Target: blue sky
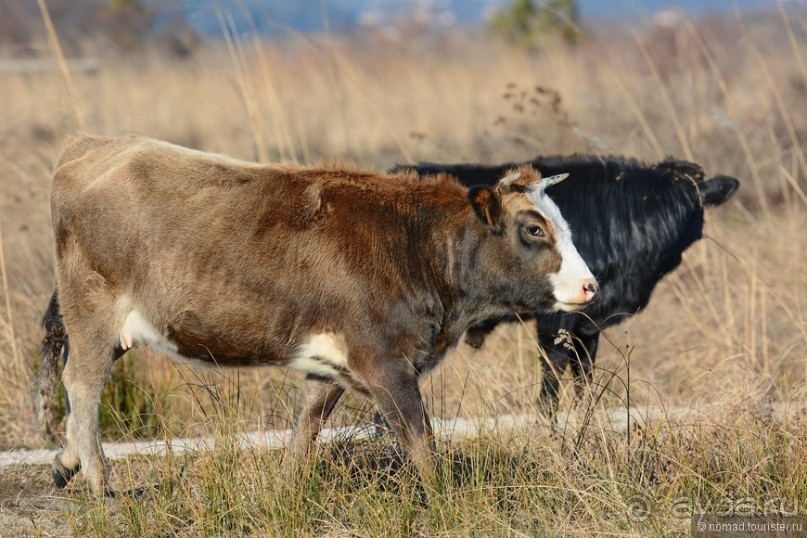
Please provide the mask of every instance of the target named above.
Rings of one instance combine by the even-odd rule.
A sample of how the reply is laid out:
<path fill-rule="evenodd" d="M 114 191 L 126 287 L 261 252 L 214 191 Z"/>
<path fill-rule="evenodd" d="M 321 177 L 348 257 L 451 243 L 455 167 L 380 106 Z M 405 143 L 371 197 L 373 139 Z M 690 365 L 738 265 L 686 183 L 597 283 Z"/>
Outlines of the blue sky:
<path fill-rule="evenodd" d="M 421 12 L 432 14 L 434 19 L 456 24 L 468 25 L 481 24 L 485 19 L 485 14 L 507 4 L 509 0 L 323 0 L 275 0 L 166 0 L 159 4 L 184 13 L 192 25 L 210 34 L 220 34 L 220 24 L 216 16 L 216 9 L 231 13 L 236 19 L 240 18 L 243 6 L 247 6 L 261 31 L 268 32 L 279 25 L 301 31 L 322 31 L 322 13 L 324 4 L 333 30 L 354 27 L 361 21 L 378 20 L 382 22 L 395 19 L 395 14 Z M 776 0 L 579 0 L 580 11 L 584 21 L 594 19 L 622 20 L 627 19 L 641 19 L 667 9 L 679 9 L 696 15 L 708 12 L 731 13 L 735 6 L 744 10 L 776 6 Z"/>
<path fill-rule="evenodd" d="M 583 16 L 612 17 L 639 17 L 649 15 L 665 9 L 676 8 L 695 14 L 700 14 L 704 12 L 731 12 L 736 5 L 742 9 L 749 9 L 763 7 L 771 7 L 776 5 L 775 0 L 579 0 L 580 8 Z"/>

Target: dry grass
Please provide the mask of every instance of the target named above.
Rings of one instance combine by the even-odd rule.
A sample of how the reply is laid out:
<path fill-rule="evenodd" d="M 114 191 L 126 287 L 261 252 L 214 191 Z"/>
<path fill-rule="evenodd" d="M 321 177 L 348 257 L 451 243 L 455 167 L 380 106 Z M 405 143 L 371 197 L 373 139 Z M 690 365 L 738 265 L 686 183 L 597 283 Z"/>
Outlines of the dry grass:
<path fill-rule="evenodd" d="M 688 25 L 671 38 L 649 32 L 609 36 L 572 50 L 550 43 L 541 55 L 530 55 L 478 37 L 461 36 L 390 43 L 378 39 L 369 48 L 346 40 L 294 38 L 283 44 L 233 39 L 228 49 L 213 44 L 189 62 L 166 61 L 147 52 L 140 57 L 108 60 L 97 75 L 73 73 L 68 92 L 61 74 L 5 75 L 0 86 L 0 214 L 3 288 L 0 312 L 0 446 L 33 445 L 30 382 L 38 361 L 39 319 L 54 282 L 47 198 L 51 167 L 65 138 L 83 119 L 89 130 L 104 134 L 136 132 L 244 158 L 313 162 L 320 158 L 347 157 L 378 169 L 409 160 L 497 161 L 576 151 L 628 154 L 648 159 L 690 155 L 710 172 L 740 177 L 743 188 L 728 206 L 707 213 L 706 238 L 689 250 L 680 269 L 661 283 L 646 313 L 606 333 L 598 361 L 597 388 L 605 388 L 595 407 L 625 406 L 629 403 L 667 407 L 711 403 L 728 407 L 708 422 L 617 436 L 590 424 L 573 452 L 565 441 L 525 431 L 508 438 L 495 434 L 442 449 L 447 461 L 463 461 L 460 484 L 448 476 L 427 510 L 418 504 L 415 484 L 406 472 L 389 477 L 357 470 L 337 454 L 291 489 L 275 473 L 281 454 L 219 449 L 193 460 L 135 460 L 116 466 L 123 484 L 158 482 L 141 497 L 98 504 L 76 495 L 66 506 L 72 531 L 87 534 L 179 535 L 266 534 L 342 535 L 589 534 L 596 532 L 642 535 L 685 530 L 688 522 L 670 515 L 675 497 L 713 503 L 725 498 L 784 499 L 789 504 L 807 501 L 807 432 L 802 419 L 779 425 L 758 412 L 766 401 L 804 401 L 807 369 L 807 275 L 803 268 L 807 246 L 807 172 L 803 143 L 807 135 L 802 20 L 780 19 Z M 146 351 L 129 357 L 116 366 L 126 390 L 109 390 L 105 422 L 109 438 L 217 432 L 226 440 L 232 431 L 289 424 L 292 384 L 284 372 L 263 369 L 216 375 L 173 366 Z M 446 417 L 531 411 L 541 385 L 532 326 L 499 328 L 480 353 L 461 345 L 424 384 L 434 413 Z M 351 422 L 367 414 L 361 402 L 349 401 L 336 421 Z M 631 517 L 628 505 L 636 493 L 652 508 L 649 519 Z M 383 460 L 384 449 L 373 445 L 360 452 Z"/>

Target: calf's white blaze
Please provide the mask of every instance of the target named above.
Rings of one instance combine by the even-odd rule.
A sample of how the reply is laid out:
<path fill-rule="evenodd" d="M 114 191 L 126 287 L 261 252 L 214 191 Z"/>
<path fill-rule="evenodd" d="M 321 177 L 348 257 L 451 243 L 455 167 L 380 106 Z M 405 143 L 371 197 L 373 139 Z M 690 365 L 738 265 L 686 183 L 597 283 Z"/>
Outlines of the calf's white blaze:
<path fill-rule="evenodd" d="M 549 278 L 556 302 L 554 308 L 558 310 L 570 311 L 575 310 L 583 303 L 587 302 L 584 290 L 584 284 L 588 281 L 595 282 L 594 277 L 587 265 L 578 252 L 573 242 L 571 229 L 556 205 L 548 196 L 545 191 L 546 187 L 558 181 L 548 177 L 549 183 L 542 182 L 527 191 L 528 198 L 535 208 L 551 222 L 555 232 L 556 246 L 561 256 L 561 265 L 558 272 L 550 274 Z"/>

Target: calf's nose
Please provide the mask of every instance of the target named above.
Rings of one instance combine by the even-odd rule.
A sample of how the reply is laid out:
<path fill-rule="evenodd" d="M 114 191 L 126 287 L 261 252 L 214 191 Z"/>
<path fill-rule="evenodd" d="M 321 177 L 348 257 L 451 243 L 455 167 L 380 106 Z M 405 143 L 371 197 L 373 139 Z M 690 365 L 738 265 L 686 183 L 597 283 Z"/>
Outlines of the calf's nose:
<path fill-rule="evenodd" d="M 586 303 L 592 301 L 595 296 L 599 291 L 599 287 L 597 283 L 594 279 L 588 279 L 583 282 L 583 288 L 584 298 Z"/>

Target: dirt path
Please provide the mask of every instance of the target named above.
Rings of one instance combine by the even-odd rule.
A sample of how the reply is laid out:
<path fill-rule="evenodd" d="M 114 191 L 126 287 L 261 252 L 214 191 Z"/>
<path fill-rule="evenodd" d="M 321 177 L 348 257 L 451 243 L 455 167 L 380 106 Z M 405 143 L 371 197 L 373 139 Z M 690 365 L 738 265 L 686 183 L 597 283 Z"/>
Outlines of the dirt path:
<path fill-rule="evenodd" d="M 45 449 L 33 450 L 19 449 L 0 453 L 0 537 L 35 536 L 69 536 L 69 530 L 63 514 L 71 509 L 75 501 L 54 488 L 50 478 L 49 465 L 58 450 Z M 576 432 L 584 421 L 588 421 L 590 430 L 596 432 L 623 432 L 632 429 L 666 425 L 683 427 L 701 424 L 711 424 L 730 413 L 748 415 L 768 423 L 807 419 L 807 401 L 787 404 L 774 403 L 758 406 L 751 411 L 747 407 L 707 406 L 699 408 L 634 408 L 629 412 L 624 408 L 598 412 L 589 417 L 579 413 L 559 413 L 554 432 Z M 493 431 L 504 432 L 528 428 L 536 435 L 549 435 L 550 429 L 546 420 L 535 415 L 506 415 L 493 418 L 461 419 L 433 419 L 435 433 L 443 439 L 458 439 Z M 110 461 L 134 456 L 160 456 L 170 449 L 176 455 L 188 452 L 211 450 L 216 442 L 214 437 L 175 438 L 168 442 L 157 440 L 104 444 L 105 452 Z M 239 442 L 245 447 L 272 449 L 282 448 L 291 436 L 291 430 L 242 433 Z M 324 429 L 322 439 L 327 441 L 343 438 L 366 438 L 374 432 L 372 425 Z"/>
<path fill-rule="evenodd" d="M 549 431 L 548 424 L 542 417 L 529 414 L 519 414 L 488 418 L 452 419 L 432 418 L 435 434 L 446 440 L 474 436 L 486 431 L 505 431 L 531 426 Z M 216 442 L 214 436 L 190 438 L 175 438 L 168 441 L 162 439 L 115 443 L 104 443 L 104 451 L 108 459 L 113 460 L 134 456 L 160 456 L 169 450 L 176 454 L 214 449 Z M 630 410 L 631 426 L 645 427 L 665 422 L 690 424 L 708 422 L 715 413 L 724 414 L 732 409 L 724 405 L 711 405 L 698 408 L 686 407 L 666 408 L 654 407 L 634 408 Z M 555 431 L 576 431 L 585 420 L 589 420 L 596 426 L 612 432 L 624 433 L 629 427 L 628 411 L 623 408 L 596 413 L 588 419 L 581 413 L 559 413 Z M 0 469 L 25 465 L 50 465 L 59 449 L 18 449 L 0 452 Z M 269 449 L 283 448 L 291 437 L 291 430 L 267 430 L 241 434 L 239 441 L 242 446 Z M 756 411 L 761 419 L 777 422 L 807 415 L 807 401 L 787 404 L 774 403 L 759 407 Z M 323 441 L 347 438 L 361 439 L 372 436 L 373 426 L 362 425 L 337 428 L 325 428 L 320 435 Z"/>

